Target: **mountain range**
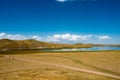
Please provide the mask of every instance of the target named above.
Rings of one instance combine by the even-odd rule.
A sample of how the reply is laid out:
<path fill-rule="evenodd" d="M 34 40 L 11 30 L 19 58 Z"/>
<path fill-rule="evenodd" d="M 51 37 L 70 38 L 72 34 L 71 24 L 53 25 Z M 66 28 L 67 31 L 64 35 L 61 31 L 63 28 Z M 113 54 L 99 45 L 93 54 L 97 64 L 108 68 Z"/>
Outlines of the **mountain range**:
<path fill-rule="evenodd" d="M 23 40 L 15 40 L 5 39 L 1 39 L 0 42 L 0 49 L 34 49 L 49 48 L 76 48 L 87 47 L 91 47 L 94 45 L 92 44 L 84 44 L 80 43 L 74 44 L 59 44 L 46 42 L 38 41 L 33 39 Z"/>

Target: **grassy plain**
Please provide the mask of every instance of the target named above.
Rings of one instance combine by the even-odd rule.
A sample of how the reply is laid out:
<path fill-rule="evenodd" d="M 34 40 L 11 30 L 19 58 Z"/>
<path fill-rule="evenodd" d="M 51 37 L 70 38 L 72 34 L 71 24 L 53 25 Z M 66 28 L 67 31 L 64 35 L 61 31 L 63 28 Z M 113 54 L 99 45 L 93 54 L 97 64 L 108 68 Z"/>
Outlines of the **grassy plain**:
<path fill-rule="evenodd" d="M 120 51 L 109 51 L 83 52 L 33 52 L 35 51 L 29 52 L 22 52 L 16 51 L 18 52 L 6 52 L 8 53 L 2 52 L 0 54 L 0 80 L 120 80 L 118 79 L 112 78 L 104 76 L 93 74 L 88 73 L 75 70 L 73 70 L 58 66 L 54 66 L 57 65 L 61 65 L 78 68 L 83 69 L 91 70 L 93 71 L 102 72 L 114 75 L 120 76 Z"/>

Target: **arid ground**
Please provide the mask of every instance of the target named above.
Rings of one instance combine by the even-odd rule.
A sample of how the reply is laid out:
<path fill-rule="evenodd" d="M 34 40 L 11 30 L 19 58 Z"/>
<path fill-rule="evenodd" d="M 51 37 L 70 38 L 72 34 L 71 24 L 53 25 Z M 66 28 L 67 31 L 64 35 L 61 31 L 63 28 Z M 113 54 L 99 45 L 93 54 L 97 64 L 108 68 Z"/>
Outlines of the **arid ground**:
<path fill-rule="evenodd" d="M 0 54 L 0 80 L 120 80 L 120 51 L 97 51 L 95 52 L 35 52 L 34 54 L 34 52 L 26 54 L 21 53 L 17 54 Z"/>

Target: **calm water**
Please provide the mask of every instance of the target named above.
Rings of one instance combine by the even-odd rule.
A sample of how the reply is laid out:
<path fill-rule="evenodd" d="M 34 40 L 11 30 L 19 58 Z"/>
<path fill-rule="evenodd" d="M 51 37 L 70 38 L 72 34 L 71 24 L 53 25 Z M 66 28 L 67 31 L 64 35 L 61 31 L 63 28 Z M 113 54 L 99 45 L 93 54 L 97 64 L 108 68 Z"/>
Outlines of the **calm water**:
<path fill-rule="evenodd" d="M 107 46 L 100 46 L 102 47 L 97 47 L 85 48 L 78 48 L 66 49 L 55 49 L 43 50 L 46 51 L 95 51 L 108 50 L 120 50 L 120 47 Z"/>

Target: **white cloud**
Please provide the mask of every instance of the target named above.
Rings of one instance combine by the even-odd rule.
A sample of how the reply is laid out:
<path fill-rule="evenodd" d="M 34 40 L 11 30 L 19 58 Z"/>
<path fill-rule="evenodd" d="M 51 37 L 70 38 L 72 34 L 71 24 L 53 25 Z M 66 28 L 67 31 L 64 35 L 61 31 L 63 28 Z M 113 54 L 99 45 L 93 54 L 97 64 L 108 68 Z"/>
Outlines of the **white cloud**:
<path fill-rule="evenodd" d="M 41 40 L 41 37 L 35 35 L 31 37 L 33 38 L 31 39 L 40 40 Z"/>
<path fill-rule="evenodd" d="M 105 40 L 112 39 L 110 36 L 106 35 L 94 35 L 90 34 L 84 35 L 79 34 L 79 35 L 67 33 L 65 34 L 55 34 L 51 36 L 48 36 L 46 40 L 49 42 L 61 42 L 59 43 L 63 42 L 67 42 L 65 43 L 69 42 L 73 42 L 78 43 L 76 42 L 90 43 L 99 42 L 100 40 Z M 104 42 L 105 41 L 103 41 L 103 42 Z"/>
<path fill-rule="evenodd" d="M 0 33 L 0 39 L 4 39 L 5 38 L 13 40 L 20 40 L 31 39 L 40 40 L 41 38 L 41 37 L 36 35 L 32 36 L 26 36 L 19 34 L 12 34 Z"/>
<path fill-rule="evenodd" d="M 97 1 L 95 0 L 55 0 L 58 2 L 62 2 L 73 1 Z"/>
<path fill-rule="evenodd" d="M 55 0 L 58 2 L 63 2 L 72 1 L 76 1 L 74 0 Z"/>
<path fill-rule="evenodd" d="M 18 34 L 14 34 L 0 33 L 0 39 L 7 38 L 7 39 L 16 40 L 21 40 L 30 39 L 34 39 L 40 41 L 54 42 L 65 43 L 80 43 L 78 42 L 83 43 L 88 43 L 103 42 L 109 40 L 107 39 L 111 39 L 113 38 L 107 35 L 96 35 L 88 34 L 84 35 L 80 34 L 72 34 L 68 33 L 64 34 L 56 34 L 49 36 L 50 35 L 41 37 L 38 35 L 29 36 Z"/>
<path fill-rule="evenodd" d="M 65 34 L 57 34 L 50 36 L 48 36 L 48 41 L 64 41 L 62 40 L 71 41 L 77 41 L 86 40 L 92 37 L 94 35 L 78 35 L 67 33 Z"/>
<path fill-rule="evenodd" d="M 5 36 L 7 34 L 5 33 L 0 33 L 0 37 Z"/>
<path fill-rule="evenodd" d="M 8 34 L 7 34 L 2 38 L 5 38 L 13 40 L 23 40 L 28 38 L 19 34 L 14 35 Z"/>
<path fill-rule="evenodd" d="M 102 35 L 104 36 L 99 36 L 97 37 L 101 40 L 104 40 L 111 39 L 111 37 L 106 35 Z"/>
<path fill-rule="evenodd" d="M 62 2 L 68 1 L 66 0 L 57 0 L 55 1 Z"/>

